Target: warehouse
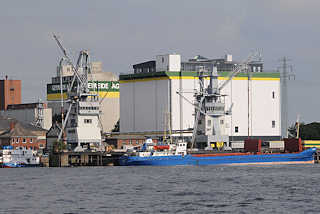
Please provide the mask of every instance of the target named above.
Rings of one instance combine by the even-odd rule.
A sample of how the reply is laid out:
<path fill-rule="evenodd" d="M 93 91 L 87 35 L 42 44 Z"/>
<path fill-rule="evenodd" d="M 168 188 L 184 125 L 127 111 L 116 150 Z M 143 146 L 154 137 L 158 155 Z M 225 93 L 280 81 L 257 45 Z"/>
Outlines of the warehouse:
<path fill-rule="evenodd" d="M 199 89 L 198 72 L 199 69 L 217 69 L 219 77 L 218 78 L 219 85 L 226 81 L 233 67 L 238 63 L 232 60 L 232 56 L 227 54 L 225 58 L 212 60 L 201 56 L 198 56 L 186 62 L 181 62 L 181 56 L 177 54 L 157 55 L 156 60 L 138 64 L 133 66 L 134 70 L 133 74 L 120 75 L 120 132 L 135 134 L 133 133 L 155 132 L 162 133 L 170 127 L 177 136 L 191 137 L 191 133 L 179 134 L 179 131 L 193 130 L 195 108 L 192 104 L 194 101 L 194 92 Z M 249 137 L 254 138 L 260 138 L 264 140 L 275 140 L 280 139 L 281 133 L 280 88 L 280 74 L 277 72 L 264 72 L 262 60 L 249 62 L 248 70 L 240 73 L 233 77 L 223 89 L 221 93 L 226 95 L 225 97 L 226 111 L 231 110 L 233 114 L 225 116 L 220 122 L 224 134 L 229 136 L 231 141 L 239 141 Z M 180 92 L 183 96 L 180 95 L 176 92 Z"/>

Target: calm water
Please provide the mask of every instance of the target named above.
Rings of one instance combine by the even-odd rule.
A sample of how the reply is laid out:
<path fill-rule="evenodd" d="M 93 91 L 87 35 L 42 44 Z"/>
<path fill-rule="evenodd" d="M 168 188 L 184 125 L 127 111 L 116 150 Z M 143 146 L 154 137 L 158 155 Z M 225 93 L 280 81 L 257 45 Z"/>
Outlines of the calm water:
<path fill-rule="evenodd" d="M 319 213 L 320 209 L 320 165 L 291 165 L 283 166 L 200 166 L 158 167 L 108 167 L 86 168 L 48 168 L 14 169 L 0 169 L 0 213 L 232 213 Z"/>

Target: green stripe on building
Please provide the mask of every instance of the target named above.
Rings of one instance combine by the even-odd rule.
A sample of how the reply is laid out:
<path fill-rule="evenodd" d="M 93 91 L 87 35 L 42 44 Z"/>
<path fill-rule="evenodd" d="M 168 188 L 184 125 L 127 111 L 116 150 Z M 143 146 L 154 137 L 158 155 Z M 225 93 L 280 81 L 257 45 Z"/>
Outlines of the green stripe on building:
<path fill-rule="evenodd" d="M 167 78 L 174 77 L 198 77 L 198 72 L 192 71 L 185 71 L 181 72 L 162 72 L 144 73 L 130 74 L 120 75 L 119 79 L 122 80 L 126 80 L 145 79 L 150 78 L 169 77 Z M 263 72 L 256 72 L 254 73 L 250 73 L 250 77 L 253 78 L 275 78 L 279 79 L 280 77 L 280 73 L 278 72 L 271 73 Z M 218 72 L 218 76 L 221 77 L 228 77 L 230 73 L 231 72 Z M 248 77 L 247 73 L 239 73 L 234 77 Z"/>
<path fill-rule="evenodd" d="M 119 92 L 119 81 L 90 81 L 89 80 L 88 85 L 90 91 L 109 92 Z M 60 84 L 58 83 L 54 84 L 47 84 L 47 94 L 53 94 L 60 93 Z M 63 85 L 63 92 L 66 92 L 67 90 L 67 85 L 65 82 Z"/>

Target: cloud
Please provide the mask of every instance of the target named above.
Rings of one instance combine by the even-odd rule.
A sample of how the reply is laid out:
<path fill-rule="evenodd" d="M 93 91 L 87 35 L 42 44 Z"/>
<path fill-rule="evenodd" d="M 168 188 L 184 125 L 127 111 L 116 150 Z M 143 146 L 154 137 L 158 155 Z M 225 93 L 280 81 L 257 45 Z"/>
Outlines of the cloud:
<path fill-rule="evenodd" d="M 319 77 L 318 64 L 319 60 L 318 47 L 320 40 L 320 31 L 318 27 L 320 1 L 312 0 L 300 1 L 296 0 L 240 1 L 215 1 L 211 0 L 195 1 L 150 1 L 146 0 L 132 1 L 127 0 L 119 1 L 98 1 L 94 0 L 85 2 L 71 1 L 50 1 L 32 0 L 28 1 L 3 1 L 0 10 L 1 38 L 0 43 L 1 50 L 0 56 L 2 60 L 0 77 L 8 74 L 13 78 L 22 79 L 23 89 L 23 101 L 33 101 L 39 97 L 45 99 L 46 85 L 54 74 L 61 53 L 52 37 L 51 33 L 55 32 L 60 35 L 63 43 L 73 56 L 77 57 L 79 49 L 90 49 L 94 59 L 102 60 L 104 69 L 116 73 L 125 73 L 130 71 L 132 64 L 152 59 L 158 54 L 174 52 L 182 54 L 183 59 L 187 59 L 199 54 L 209 57 L 220 57 L 227 53 L 233 54 L 235 60 L 240 60 L 246 58 L 250 51 L 257 48 L 263 49 L 263 54 L 266 64 L 266 69 L 275 69 L 279 64 L 278 59 L 283 56 L 288 56 L 295 68 L 297 85 L 292 84 L 290 90 L 295 92 L 290 96 L 290 102 L 302 115 L 307 97 L 305 93 L 316 98 L 317 84 Z M 320 101 L 314 99 L 312 106 L 305 115 L 310 120 L 315 120 L 314 115 L 320 105 Z M 312 86 L 302 83 L 311 79 L 316 83 Z M 295 102 L 304 96 L 303 103 Z M 292 118 L 296 112 L 290 112 Z"/>

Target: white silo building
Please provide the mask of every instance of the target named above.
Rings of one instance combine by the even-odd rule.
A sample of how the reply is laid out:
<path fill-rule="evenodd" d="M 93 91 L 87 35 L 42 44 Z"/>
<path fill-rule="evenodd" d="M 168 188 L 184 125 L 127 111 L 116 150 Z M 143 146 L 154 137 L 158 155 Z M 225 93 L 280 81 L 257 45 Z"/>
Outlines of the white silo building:
<path fill-rule="evenodd" d="M 178 132 L 182 130 L 186 132 L 193 129 L 195 108 L 192 104 L 194 101 L 194 92 L 199 88 L 198 73 L 199 68 L 210 70 L 214 67 L 218 70 L 218 79 L 219 85 L 228 79 L 228 76 L 237 62 L 232 61 L 232 56 L 227 54 L 225 58 L 217 59 L 208 59 L 202 56 L 198 56 L 186 62 L 181 62 L 181 55 L 173 54 L 162 55 L 157 56 L 155 60 L 140 63 L 133 66 L 134 71 L 132 74 L 120 75 L 120 133 L 140 133 L 138 134 L 157 132 L 160 136 L 163 131 L 168 129 L 168 121 L 170 121 L 172 130 L 179 136 Z M 224 117 L 220 122 L 223 132 L 228 135 L 231 141 L 239 141 L 243 140 L 249 136 L 252 138 L 259 138 L 263 140 L 279 140 L 281 135 L 280 84 L 280 74 L 277 72 L 272 73 L 263 71 L 263 64 L 261 61 L 249 62 L 249 72 L 240 72 L 222 89 L 221 93 L 225 95 L 226 110 L 232 106 L 232 114 Z M 184 137 L 191 137 L 191 130 L 190 133 L 183 133 Z M 181 92 L 184 97 L 180 96 L 177 92 Z M 166 119 L 168 114 L 170 119 Z"/>

